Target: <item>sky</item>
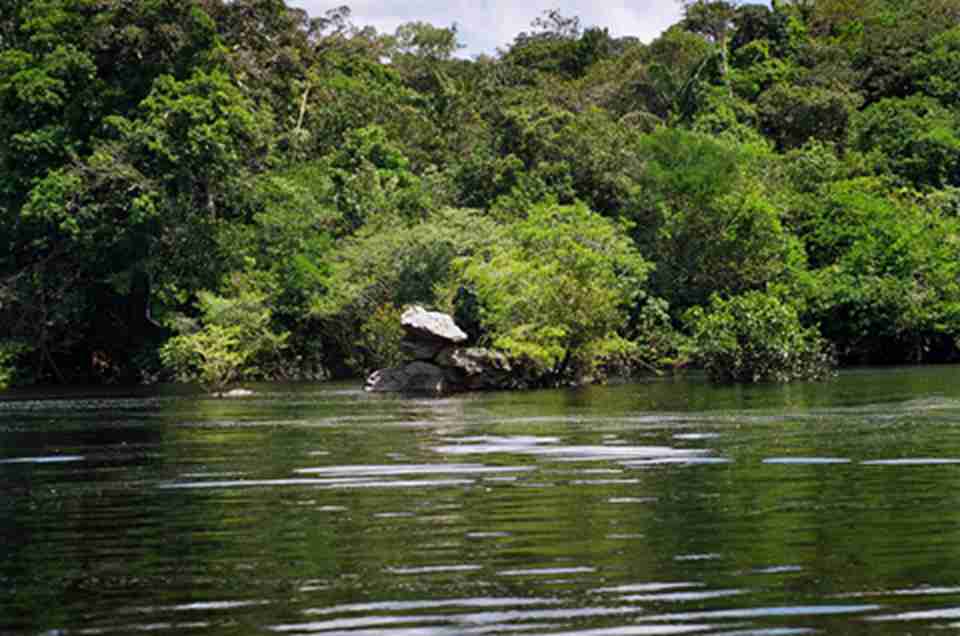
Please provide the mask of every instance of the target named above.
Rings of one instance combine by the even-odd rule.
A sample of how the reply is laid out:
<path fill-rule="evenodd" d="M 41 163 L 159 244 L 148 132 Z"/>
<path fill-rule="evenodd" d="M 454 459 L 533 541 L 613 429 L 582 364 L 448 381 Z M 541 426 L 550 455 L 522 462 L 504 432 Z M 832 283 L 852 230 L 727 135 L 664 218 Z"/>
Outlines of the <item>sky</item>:
<path fill-rule="evenodd" d="M 467 57 L 483 53 L 493 54 L 498 47 L 506 47 L 518 33 L 529 29 L 530 23 L 548 9 L 558 9 L 563 16 L 579 16 L 583 27 L 595 26 L 608 28 L 613 37 L 634 36 L 648 42 L 680 19 L 681 6 L 676 0 L 636 0 L 625 7 L 627 3 L 611 2 L 607 0 L 545 0 L 534 2 L 518 2 L 507 0 L 352 0 L 342 0 L 331 2 L 324 0 L 288 0 L 288 5 L 306 9 L 311 16 L 321 16 L 325 11 L 345 4 L 351 8 L 353 23 L 359 26 L 373 25 L 378 31 L 392 33 L 398 25 L 413 21 L 424 21 L 439 27 L 449 27 L 456 22 L 461 42 L 467 46 L 460 52 Z"/>

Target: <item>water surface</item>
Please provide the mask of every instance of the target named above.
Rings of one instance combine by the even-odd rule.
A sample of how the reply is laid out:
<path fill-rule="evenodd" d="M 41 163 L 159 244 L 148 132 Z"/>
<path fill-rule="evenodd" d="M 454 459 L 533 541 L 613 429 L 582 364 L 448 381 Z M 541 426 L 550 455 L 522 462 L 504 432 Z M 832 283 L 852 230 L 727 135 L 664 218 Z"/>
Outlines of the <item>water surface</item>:
<path fill-rule="evenodd" d="M 253 398 L 220 400 L 161 390 L 132 396 L 7 394 L 0 413 L 0 634 L 302 634 L 366 636 L 434 636 L 484 634 L 646 635 L 937 634 L 960 631 L 960 367 L 850 371 L 825 384 L 716 388 L 695 377 L 580 390 L 471 395 L 437 399 L 367 396 L 354 385 L 261 385 Z"/>

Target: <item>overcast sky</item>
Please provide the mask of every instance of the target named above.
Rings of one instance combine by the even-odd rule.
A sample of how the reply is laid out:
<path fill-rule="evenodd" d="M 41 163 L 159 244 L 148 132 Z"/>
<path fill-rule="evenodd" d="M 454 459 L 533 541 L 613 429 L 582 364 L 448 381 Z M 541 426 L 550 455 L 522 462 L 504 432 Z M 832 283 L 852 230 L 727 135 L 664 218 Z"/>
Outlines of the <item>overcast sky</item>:
<path fill-rule="evenodd" d="M 636 0 L 624 9 L 624 3 L 617 3 L 606 0 L 543 0 L 543 5 L 539 2 L 515 2 L 508 0 L 361 0 L 328 2 L 324 0 L 288 0 L 288 5 L 305 8 L 312 16 L 320 16 L 327 10 L 345 4 L 351 8 L 353 22 L 358 26 L 372 25 L 382 32 L 393 32 L 398 25 L 412 21 L 424 21 L 440 27 L 448 27 L 456 22 L 466 55 L 494 53 L 497 47 L 504 47 L 511 42 L 516 34 L 529 28 L 531 21 L 549 9 L 558 9 L 563 16 L 580 16 L 582 26 L 607 27 L 614 37 L 630 35 L 649 41 L 679 19 L 681 5 L 675 0 Z"/>

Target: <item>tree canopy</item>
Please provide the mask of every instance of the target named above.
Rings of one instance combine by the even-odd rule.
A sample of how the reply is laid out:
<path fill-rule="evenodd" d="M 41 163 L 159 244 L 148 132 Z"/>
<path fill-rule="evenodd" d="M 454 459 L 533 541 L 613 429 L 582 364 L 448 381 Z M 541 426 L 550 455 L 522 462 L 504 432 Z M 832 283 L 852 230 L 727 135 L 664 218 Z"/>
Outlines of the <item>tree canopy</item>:
<path fill-rule="evenodd" d="M 9 0 L 0 7 L 0 383 L 128 382 L 188 378 L 219 384 L 243 378 L 316 377 L 361 372 L 393 360 L 400 335 L 394 320 L 408 303 L 456 311 L 475 340 L 528 360 L 548 383 L 595 377 L 618 358 L 627 369 L 700 363 L 718 380 L 782 380 L 822 375 L 822 362 L 948 362 L 960 357 L 960 0 L 778 0 L 768 4 L 688 0 L 680 21 L 647 44 L 550 9 L 496 54 L 465 59 L 459 35 L 471 25 L 435 25 L 416 19 L 387 34 L 354 22 L 347 6 L 312 17 L 280 0 Z M 746 345 L 761 353 L 741 367 Z"/>

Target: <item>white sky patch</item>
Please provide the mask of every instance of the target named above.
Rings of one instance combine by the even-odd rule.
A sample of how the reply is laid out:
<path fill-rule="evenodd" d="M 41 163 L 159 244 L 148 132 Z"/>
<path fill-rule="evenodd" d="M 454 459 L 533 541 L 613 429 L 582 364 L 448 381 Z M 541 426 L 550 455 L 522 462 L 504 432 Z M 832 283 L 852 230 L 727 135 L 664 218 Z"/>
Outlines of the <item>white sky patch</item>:
<path fill-rule="evenodd" d="M 496 0 L 361 0 L 334 2 L 323 0 L 288 0 L 289 5 L 306 9 L 311 16 L 320 16 L 327 10 L 346 4 L 351 8 L 353 22 L 358 26 L 373 26 L 380 32 L 392 33 L 400 24 L 413 21 L 427 22 L 439 27 L 447 27 L 457 23 L 461 42 L 467 46 L 460 54 L 468 56 L 484 53 L 493 54 L 497 48 L 506 48 L 518 33 L 530 30 L 530 23 L 549 9 L 558 9 L 563 16 L 579 17 L 584 27 L 595 26 L 608 29 L 613 37 L 636 36 L 647 43 L 680 19 L 682 6 L 675 0 L 640 0 L 627 9 L 622 3 L 579 0 L 546 0 L 545 4 Z"/>

